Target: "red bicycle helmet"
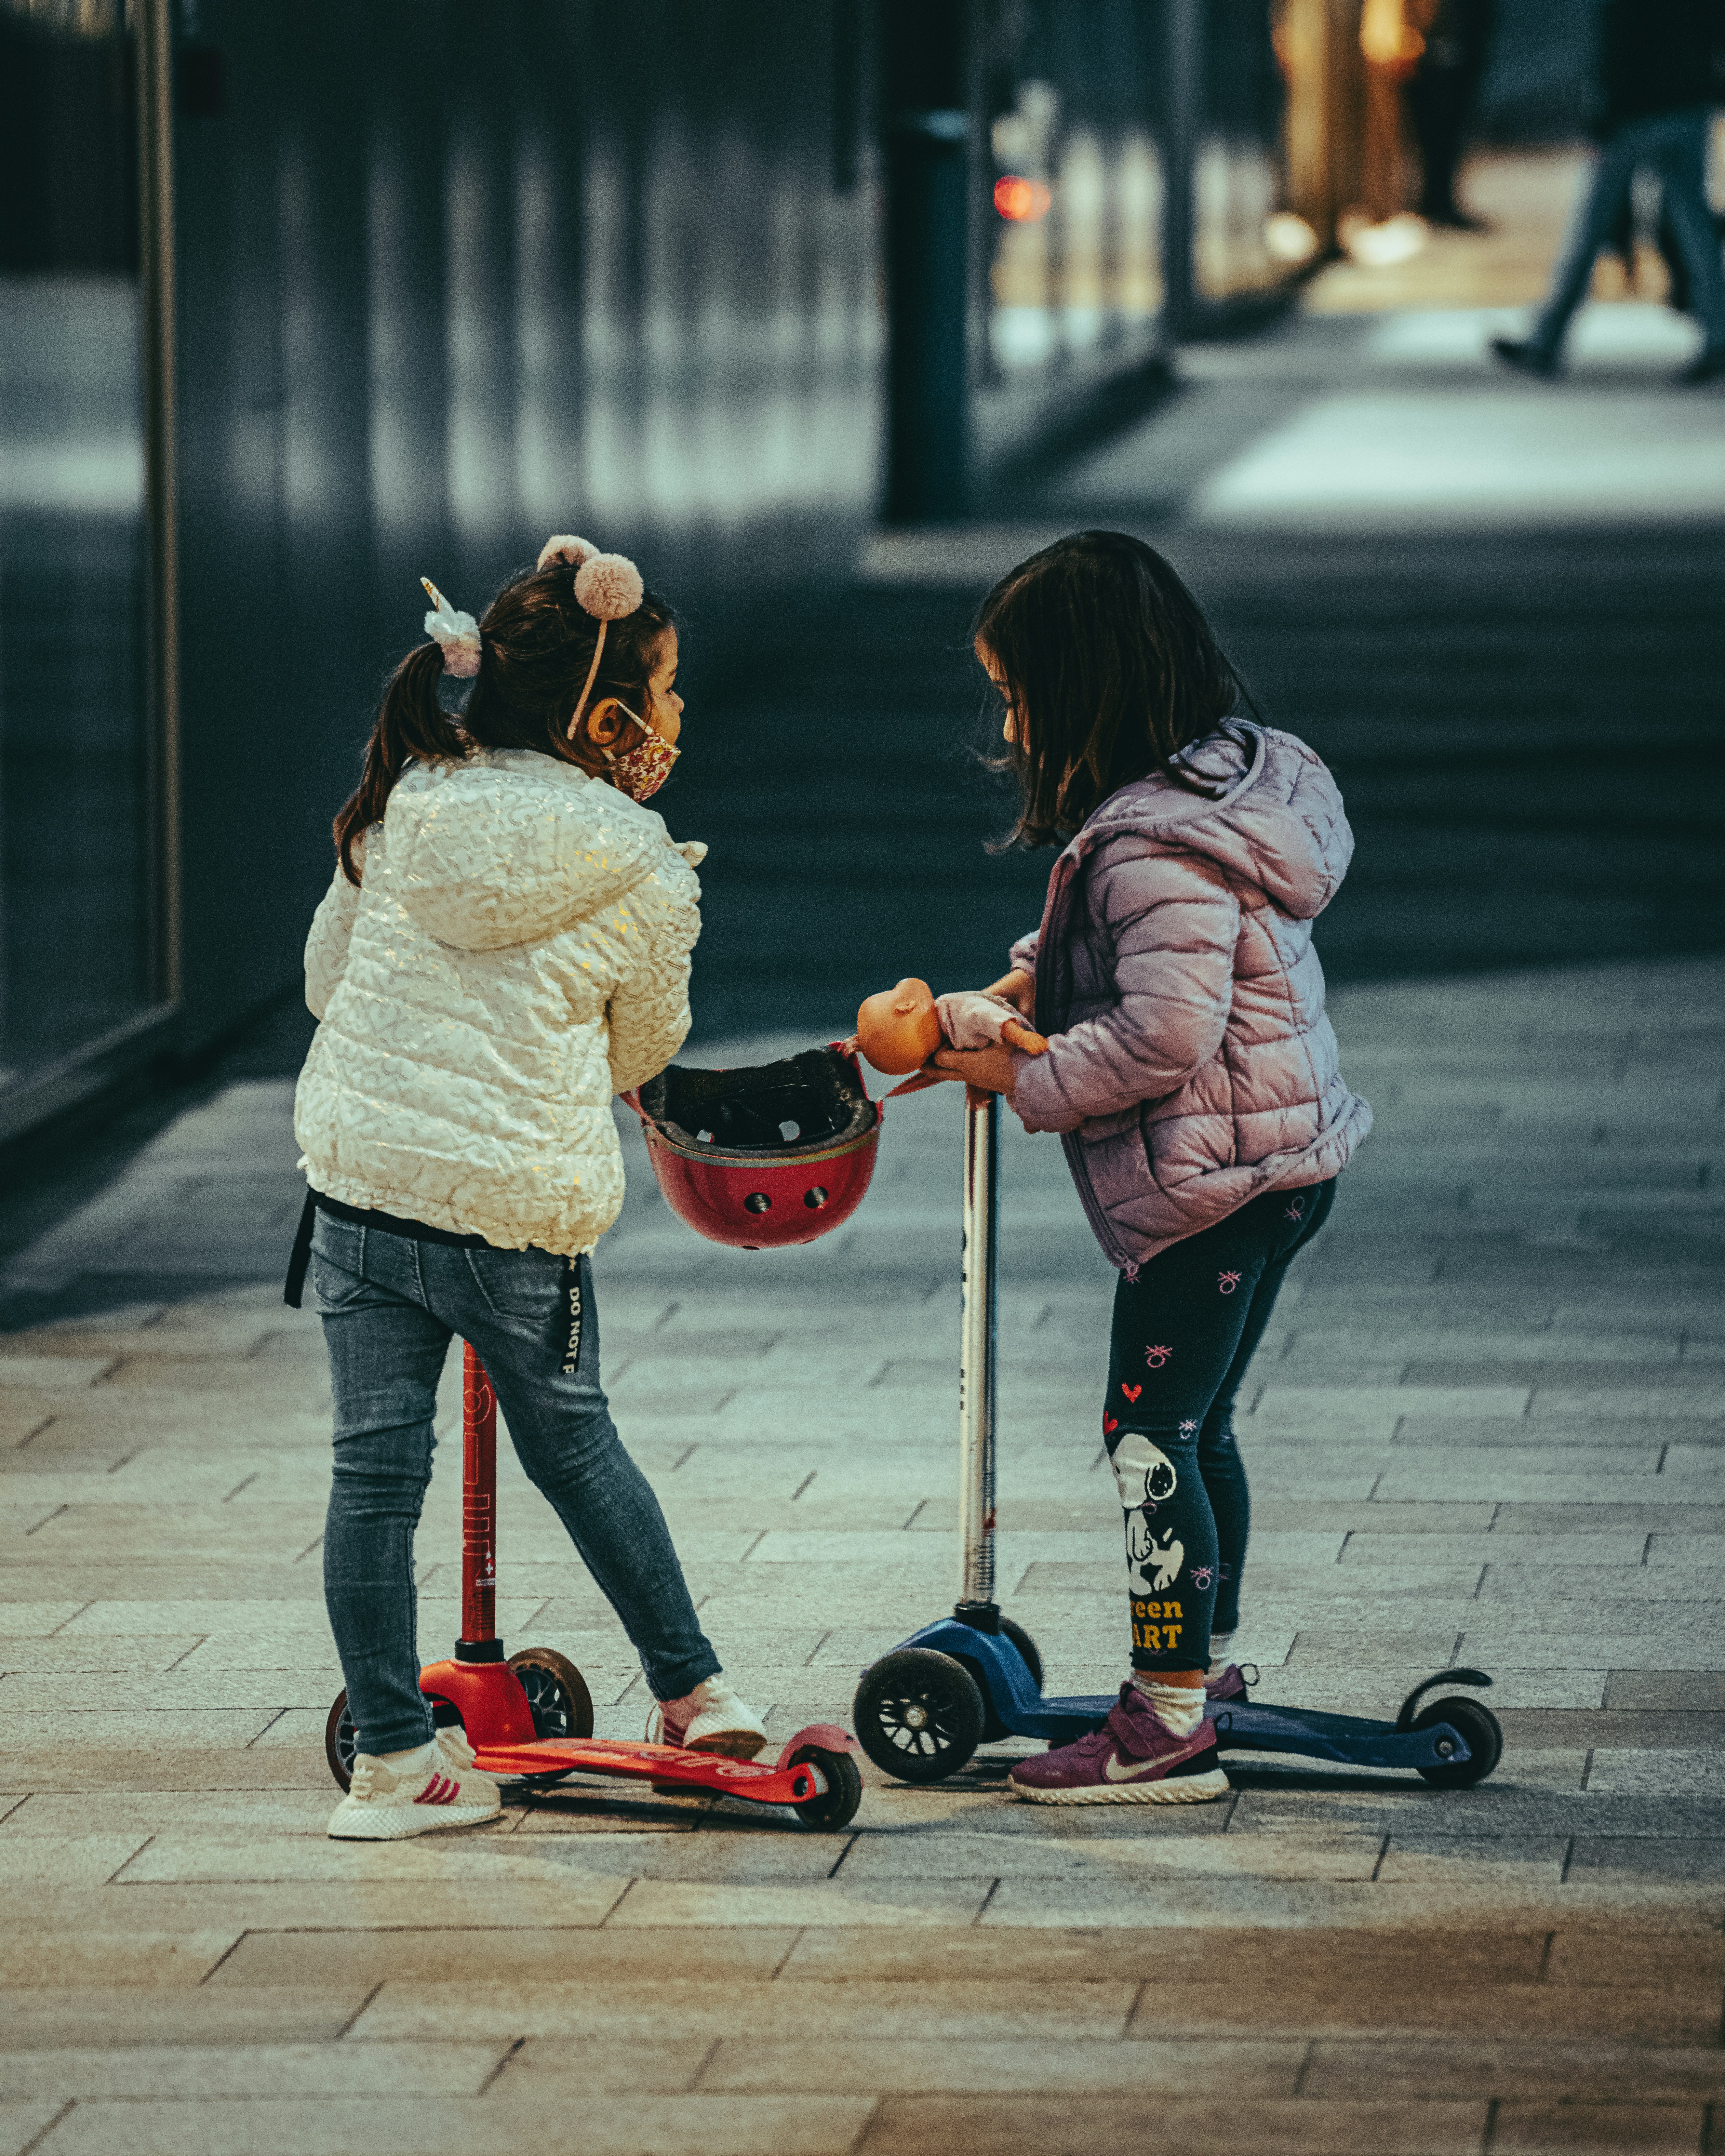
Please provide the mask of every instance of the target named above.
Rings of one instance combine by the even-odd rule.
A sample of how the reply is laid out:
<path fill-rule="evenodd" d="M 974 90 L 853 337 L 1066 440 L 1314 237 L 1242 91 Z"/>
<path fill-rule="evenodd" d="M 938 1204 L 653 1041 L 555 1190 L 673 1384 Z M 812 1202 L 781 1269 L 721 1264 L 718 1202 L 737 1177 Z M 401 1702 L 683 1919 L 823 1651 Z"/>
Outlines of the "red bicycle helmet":
<path fill-rule="evenodd" d="M 721 1244 L 749 1250 L 807 1244 L 833 1230 L 853 1214 L 869 1187 L 875 1158 L 881 1111 L 866 1091 L 857 1059 L 834 1045 L 769 1065 L 732 1070 L 706 1070 L 672 1065 L 628 1098 L 639 1112 L 655 1176 L 671 1210 L 696 1233 Z"/>

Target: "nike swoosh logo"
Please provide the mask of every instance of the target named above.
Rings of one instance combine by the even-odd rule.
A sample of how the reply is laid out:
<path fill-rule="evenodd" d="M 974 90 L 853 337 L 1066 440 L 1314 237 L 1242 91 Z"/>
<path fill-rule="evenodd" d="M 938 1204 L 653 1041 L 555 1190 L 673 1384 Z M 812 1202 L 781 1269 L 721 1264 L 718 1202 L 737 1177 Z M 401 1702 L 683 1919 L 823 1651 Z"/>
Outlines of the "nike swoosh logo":
<path fill-rule="evenodd" d="M 1122 1763 L 1117 1753 L 1110 1754 L 1103 1765 L 1104 1778 L 1111 1783 L 1121 1783 L 1142 1777 L 1158 1770 L 1164 1763 L 1156 1759 L 1129 1766 Z"/>

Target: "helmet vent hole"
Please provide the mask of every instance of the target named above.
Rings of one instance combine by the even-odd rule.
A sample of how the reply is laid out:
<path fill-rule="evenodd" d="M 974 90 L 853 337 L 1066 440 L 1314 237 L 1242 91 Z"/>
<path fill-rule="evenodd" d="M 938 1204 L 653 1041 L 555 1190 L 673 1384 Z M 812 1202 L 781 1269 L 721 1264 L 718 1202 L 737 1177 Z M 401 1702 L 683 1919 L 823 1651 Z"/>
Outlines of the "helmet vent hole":
<path fill-rule="evenodd" d="M 766 1194 L 757 1192 L 747 1195 L 743 1201 L 745 1209 L 752 1214 L 764 1214 L 771 1209 L 772 1199 Z"/>
<path fill-rule="evenodd" d="M 778 1127 L 781 1136 L 787 1142 L 793 1142 L 800 1136 L 801 1126 L 794 1121 L 784 1120 L 780 1122 Z"/>
<path fill-rule="evenodd" d="M 803 1204 L 811 1209 L 819 1209 L 828 1202 L 829 1194 L 826 1188 L 816 1185 L 805 1193 Z"/>

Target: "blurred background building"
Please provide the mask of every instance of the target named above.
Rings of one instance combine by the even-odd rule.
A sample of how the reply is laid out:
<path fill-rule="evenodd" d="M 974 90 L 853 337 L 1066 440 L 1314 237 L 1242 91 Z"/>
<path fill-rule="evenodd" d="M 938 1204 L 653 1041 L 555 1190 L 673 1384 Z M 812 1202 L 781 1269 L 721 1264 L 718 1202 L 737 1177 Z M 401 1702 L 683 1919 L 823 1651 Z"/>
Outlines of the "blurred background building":
<path fill-rule="evenodd" d="M 745 10 L 674 0 L 605 9 L 588 0 L 313 0 L 289 11 L 224 0 L 0 0 L 0 1140 L 205 1055 L 273 1009 L 295 1053 L 300 946 L 382 672 L 418 634 L 421 573 L 475 609 L 551 529 L 580 528 L 631 554 L 687 613 L 693 753 L 662 803 L 675 829 L 714 841 L 696 1014 L 705 1033 L 842 1024 L 861 991 L 907 970 L 995 968 L 999 936 L 1034 918 L 1046 861 L 983 855 L 999 803 L 964 747 L 969 606 L 1018 542 L 1101 514 L 1153 532 L 1189 523 L 1199 470 L 1284 413 L 1289 382 L 1345 362 L 1338 326 L 1379 311 L 1520 301 L 1537 291 L 1575 169 L 1588 35 L 1579 0 L 1500 0 L 1472 128 L 1519 150 L 1480 169 L 1497 228 L 1465 258 L 1412 227 L 1402 64 L 1378 65 L 1363 0 L 761 0 Z M 1439 741 L 1459 680 L 1434 624 L 1469 634 L 1518 590 L 1474 547 L 1475 598 L 1429 552 L 1367 594 L 1359 557 L 1210 538 L 1179 557 L 1237 637 L 1276 715 L 1357 762 L 1360 803 L 1414 784 L 1441 824 L 1468 793 Z M 1562 936 L 1504 932 L 1527 910 L 1501 881 L 1450 931 L 1407 888 L 1337 932 L 1341 970 L 1524 960 Z M 1652 583 L 1681 619 L 1636 691 L 1681 728 L 1718 654 L 1682 595 L 1693 550 Z M 1524 639 L 1521 682 L 1536 705 L 1600 670 L 1537 595 L 1492 634 Z M 1406 722 L 1410 669 L 1423 734 L 1375 732 L 1385 696 Z M 1620 932 L 1676 936 L 1676 900 Z M 1564 755 L 1566 707 L 1522 761 Z"/>

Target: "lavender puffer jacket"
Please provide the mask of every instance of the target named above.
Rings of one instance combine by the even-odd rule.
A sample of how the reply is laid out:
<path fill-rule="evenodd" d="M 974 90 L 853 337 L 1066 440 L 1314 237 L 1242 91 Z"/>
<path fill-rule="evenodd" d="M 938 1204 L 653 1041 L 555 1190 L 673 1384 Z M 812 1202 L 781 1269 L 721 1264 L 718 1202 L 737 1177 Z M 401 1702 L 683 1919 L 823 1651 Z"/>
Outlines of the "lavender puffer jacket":
<path fill-rule="evenodd" d="M 1338 788 L 1319 757 L 1292 735 L 1238 721 L 1186 753 L 1189 767 L 1226 791 L 1214 801 L 1183 791 L 1158 773 L 1122 788 L 1101 805 L 1054 865 L 1041 929 L 1014 946 L 1010 962 L 1036 978 L 1035 1024 L 1051 1039 L 1045 1055 L 1019 1055 L 1012 1104 L 1029 1131 L 1058 1131 L 1088 1219 L 1111 1262 L 1131 1270 L 1176 1240 L 1209 1226 L 1265 1190 L 1319 1183 L 1340 1172 L 1370 1127 L 1371 1108 L 1343 1083 L 1310 924 L 1339 887 L 1353 848 Z"/>

